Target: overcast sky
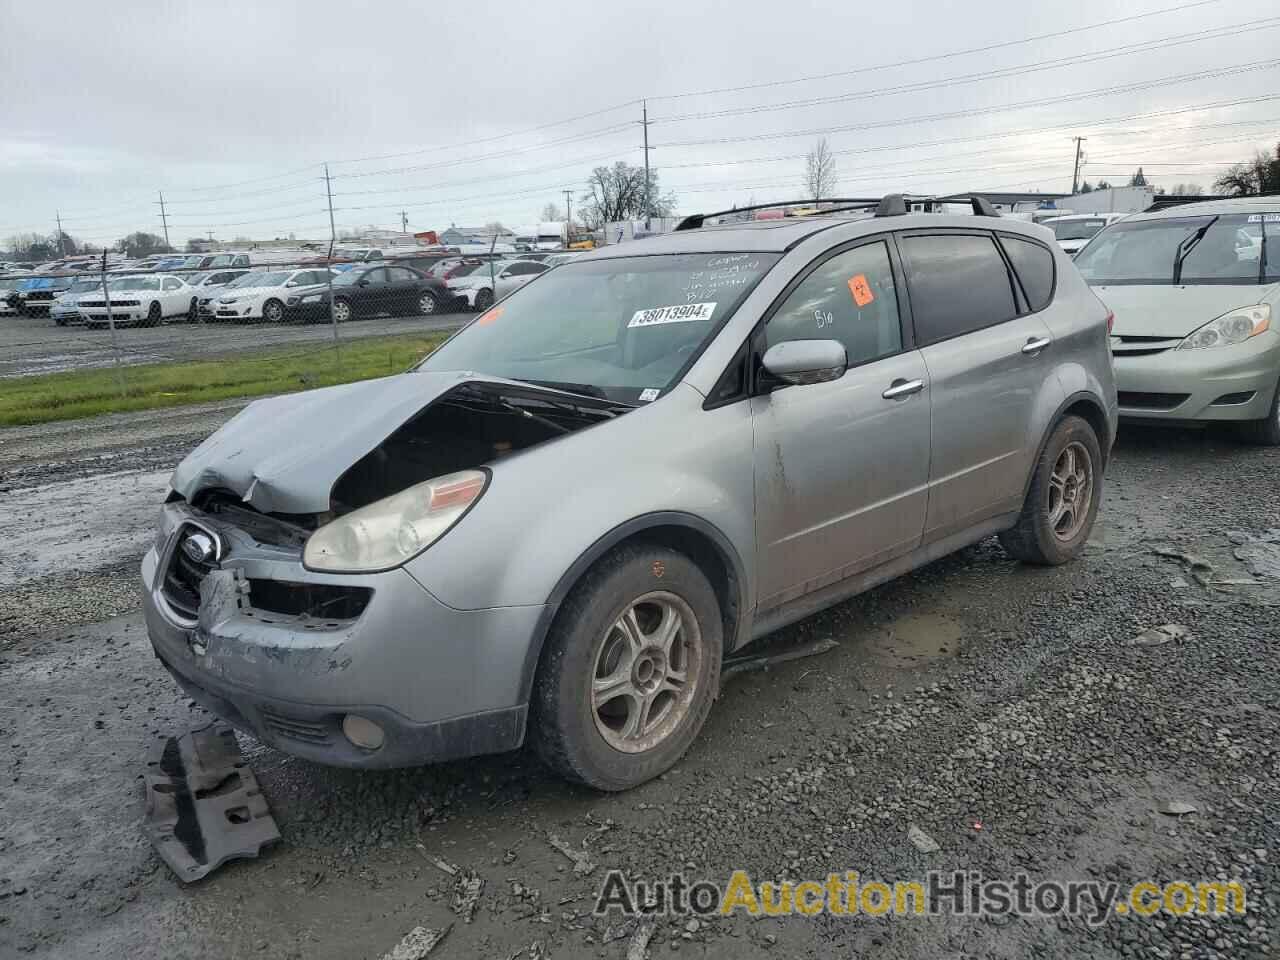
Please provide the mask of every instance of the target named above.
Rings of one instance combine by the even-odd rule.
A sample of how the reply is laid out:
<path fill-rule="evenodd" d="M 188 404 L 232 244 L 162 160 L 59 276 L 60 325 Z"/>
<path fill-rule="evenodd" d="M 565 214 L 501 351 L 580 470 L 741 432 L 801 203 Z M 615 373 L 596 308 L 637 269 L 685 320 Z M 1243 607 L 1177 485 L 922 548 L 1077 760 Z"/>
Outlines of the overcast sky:
<path fill-rule="evenodd" d="M 1126 179 L 1139 164 L 1157 186 L 1188 180 L 1209 187 L 1221 167 L 1280 141 L 1280 11 L 1273 0 L 1105 2 L 1089 0 L 1053 5 L 1006 0 L 931 5 L 739 0 L 734 4 L 621 0 L 391 4 L 364 10 L 350 3 L 175 3 L 0 0 L 5 55 L 0 65 L 0 238 L 21 231 L 53 232 L 56 211 L 73 237 L 107 244 L 138 228 L 160 233 L 158 191 L 164 190 L 175 245 L 191 236 L 326 239 L 329 226 L 321 164 L 330 162 L 338 228 L 399 227 L 402 210 L 412 230 L 487 223 L 528 224 L 569 188 L 576 201 L 591 167 L 616 160 L 643 162 L 640 98 L 649 99 L 651 162 L 683 213 L 802 196 L 803 154 L 826 131 L 845 196 L 986 189 L 1070 189 L 1074 135 L 1088 136 L 1085 179 Z"/>

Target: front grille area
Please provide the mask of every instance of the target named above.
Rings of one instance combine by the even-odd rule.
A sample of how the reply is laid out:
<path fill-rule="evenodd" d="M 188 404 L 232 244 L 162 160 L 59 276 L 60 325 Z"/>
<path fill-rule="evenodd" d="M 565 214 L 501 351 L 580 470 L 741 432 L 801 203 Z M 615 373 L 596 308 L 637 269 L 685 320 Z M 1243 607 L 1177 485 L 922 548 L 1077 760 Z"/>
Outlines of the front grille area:
<path fill-rule="evenodd" d="M 1155 355 L 1177 346 L 1181 341 L 1177 338 L 1142 336 L 1119 336 L 1112 338 L 1112 351 L 1115 356 L 1134 357 Z"/>
<path fill-rule="evenodd" d="M 200 603 L 200 584 L 207 575 L 218 566 L 216 559 L 205 562 L 197 562 L 188 557 L 182 549 L 182 540 L 197 528 L 184 526 L 178 537 L 163 583 L 162 591 L 166 600 L 176 613 L 193 622 L 198 618 Z"/>
<path fill-rule="evenodd" d="M 323 721 L 306 720 L 288 716 L 277 711 L 263 706 L 259 710 L 263 725 L 272 733 L 281 738 L 316 745 L 326 745 L 332 742 L 332 730 Z"/>
<path fill-rule="evenodd" d="M 1124 408 L 1158 410 L 1172 410 L 1187 400 L 1191 394 L 1181 393 L 1127 392 L 1121 390 L 1118 395 L 1119 405 Z"/>
<path fill-rule="evenodd" d="M 319 619 L 316 627 L 336 628 L 342 625 L 339 621 L 354 620 L 362 614 L 372 595 L 372 590 L 366 588 L 323 585 L 259 579 L 251 579 L 250 584 L 250 603 L 253 609 L 290 617 L 305 616 Z"/>

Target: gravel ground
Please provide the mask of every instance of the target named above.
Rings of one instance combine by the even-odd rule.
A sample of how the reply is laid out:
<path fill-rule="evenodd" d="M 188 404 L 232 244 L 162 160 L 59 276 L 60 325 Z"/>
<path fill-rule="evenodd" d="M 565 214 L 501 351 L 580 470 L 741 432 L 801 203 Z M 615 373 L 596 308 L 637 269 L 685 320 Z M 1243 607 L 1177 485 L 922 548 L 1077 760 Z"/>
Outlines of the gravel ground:
<path fill-rule="evenodd" d="M 1083 559 L 1052 571 L 1017 566 L 990 540 L 767 638 L 770 650 L 831 637 L 834 651 L 730 678 L 703 734 L 675 771 L 623 796 L 603 796 L 556 782 L 523 753 L 376 775 L 322 768 L 240 740 L 281 828 L 284 840 L 259 860 L 231 864 L 193 887 L 180 887 L 140 835 L 142 759 L 155 741 L 203 719 L 152 658 L 131 594 L 138 547 L 125 542 L 141 525 L 125 518 L 114 555 L 75 549 L 76 573 L 17 558 L 0 598 L 0 744 L 6 786 L 0 797 L 0 956 L 377 958 L 415 927 L 453 928 L 431 958 L 626 957 L 632 926 L 590 915 L 605 869 L 656 880 L 677 870 L 723 883 L 739 867 L 758 881 L 859 871 L 864 879 L 915 879 L 930 869 L 980 870 L 984 876 L 1135 881 L 1240 877 L 1251 897 L 1246 917 L 1082 920 L 882 919 L 867 918 L 660 920 L 648 955 L 819 957 L 1271 957 L 1280 951 L 1277 875 L 1280 797 L 1280 580 L 1252 580 L 1230 537 L 1280 527 L 1280 503 L 1274 492 L 1280 452 L 1241 446 L 1220 432 L 1125 431 L 1108 477 L 1102 522 Z M 153 475 L 233 410 L 225 405 L 101 425 L 0 431 L 0 551 L 21 554 L 12 502 L 56 542 L 73 485 L 103 474 L 116 494 L 79 510 L 131 518 Z M 471 923 L 450 909 L 458 880 L 432 865 L 440 857 L 484 881 Z M 547 842 L 550 834 L 587 847 L 600 868 L 586 877 Z M 1188 636 L 1159 646 L 1129 645 L 1139 632 L 1167 623 L 1187 626 Z M 913 823 L 937 840 L 938 852 L 922 854 L 906 837 Z M 1196 813 L 1164 817 L 1156 805 L 1172 798 L 1194 805 Z"/>
<path fill-rule="evenodd" d="M 125 328 L 115 332 L 123 362 L 130 365 L 177 360 L 188 360 L 274 347 L 316 343 L 319 347 L 332 340 L 332 327 L 327 324 L 201 324 L 171 323 L 156 327 Z M 107 367 L 113 363 L 110 332 L 77 326 L 57 327 L 48 317 L 0 317 L 0 379 L 79 369 Z M 366 320 L 340 325 L 339 332 L 343 340 L 395 334 L 457 329 L 471 318 L 469 312 L 431 316 L 395 317 Z"/>

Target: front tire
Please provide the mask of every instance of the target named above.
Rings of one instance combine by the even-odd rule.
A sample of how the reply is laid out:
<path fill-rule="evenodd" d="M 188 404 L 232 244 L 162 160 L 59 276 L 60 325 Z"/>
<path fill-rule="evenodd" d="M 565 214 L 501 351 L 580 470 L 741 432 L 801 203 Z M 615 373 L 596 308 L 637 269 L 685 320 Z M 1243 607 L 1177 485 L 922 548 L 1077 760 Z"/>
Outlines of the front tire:
<path fill-rule="evenodd" d="M 263 308 L 263 320 L 267 322 L 276 323 L 280 322 L 283 318 L 284 314 L 284 306 L 279 300 L 271 299 L 264 303 Z"/>
<path fill-rule="evenodd" d="M 486 310 L 494 303 L 494 292 L 486 288 L 477 292 L 475 297 L 474 304 L 475 310 L 480 311 Z"/>
<path fill-rule="evenodd" d="M 1248 441 L 1259 445 L 1272 446 L 1280 446 L 1280 384 L 1278 382 L 1268 417 L 1258 420 L 1243 424 L 1243 434 Z"/>
<path fill-rule="evenodd" d="M 160 326 L 163 320 L 163 312 L 161 306 L 158 302 L 152 302 L 148 310 L 147 321 L 147 326 Z"/>
<path fill-rule="evenodd" d="M 564 601 L 544 646 L 531 702 L 530 741 L 545 764 L 565 777 L 600 790 L 621 791 L 638 785 L 671 768 L 687 750 L 702 727 L 718 691 L 724 632 L 718 600 L 705 574 L 686 556 L 668 548 L 641 544 L 619 548 L 597 563 Z"/>
<path fill-rule="evenodd" d="M 1103 461 L 1099 442 L 1093 426 L 1078 416 L 1066 416 L 1055 427 L 1039 458 L 1017 525 L 999 535 L 1002 546 L 1013 557 L 1025 563 L 1040 565 L 1059 565 L 1075 558 L 1082 550 L 1092 530 L 1101 501 Z"/>

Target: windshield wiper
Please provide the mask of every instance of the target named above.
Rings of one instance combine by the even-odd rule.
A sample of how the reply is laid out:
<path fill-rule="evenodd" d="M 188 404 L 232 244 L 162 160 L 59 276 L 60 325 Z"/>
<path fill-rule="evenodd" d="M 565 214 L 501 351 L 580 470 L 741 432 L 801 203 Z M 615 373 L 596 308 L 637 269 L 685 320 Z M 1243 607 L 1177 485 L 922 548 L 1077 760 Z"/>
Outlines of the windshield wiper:
<path fill-rule="evenodd" d="M 535 385 L 588 397 L 608 400 L 607 394 L 600 388 L 591 384 L 557 381 L 535 380 L 525 380 L 521 381 Z"/>
<path fill-rule="evenodd" d="M 1176 251 L 1173 269 L 1173 285 L 1180 284 L 1182 266 L 1184 261 L 1203 238 L 1219 217 L 1215 216 L 1180 243 Z"/>

